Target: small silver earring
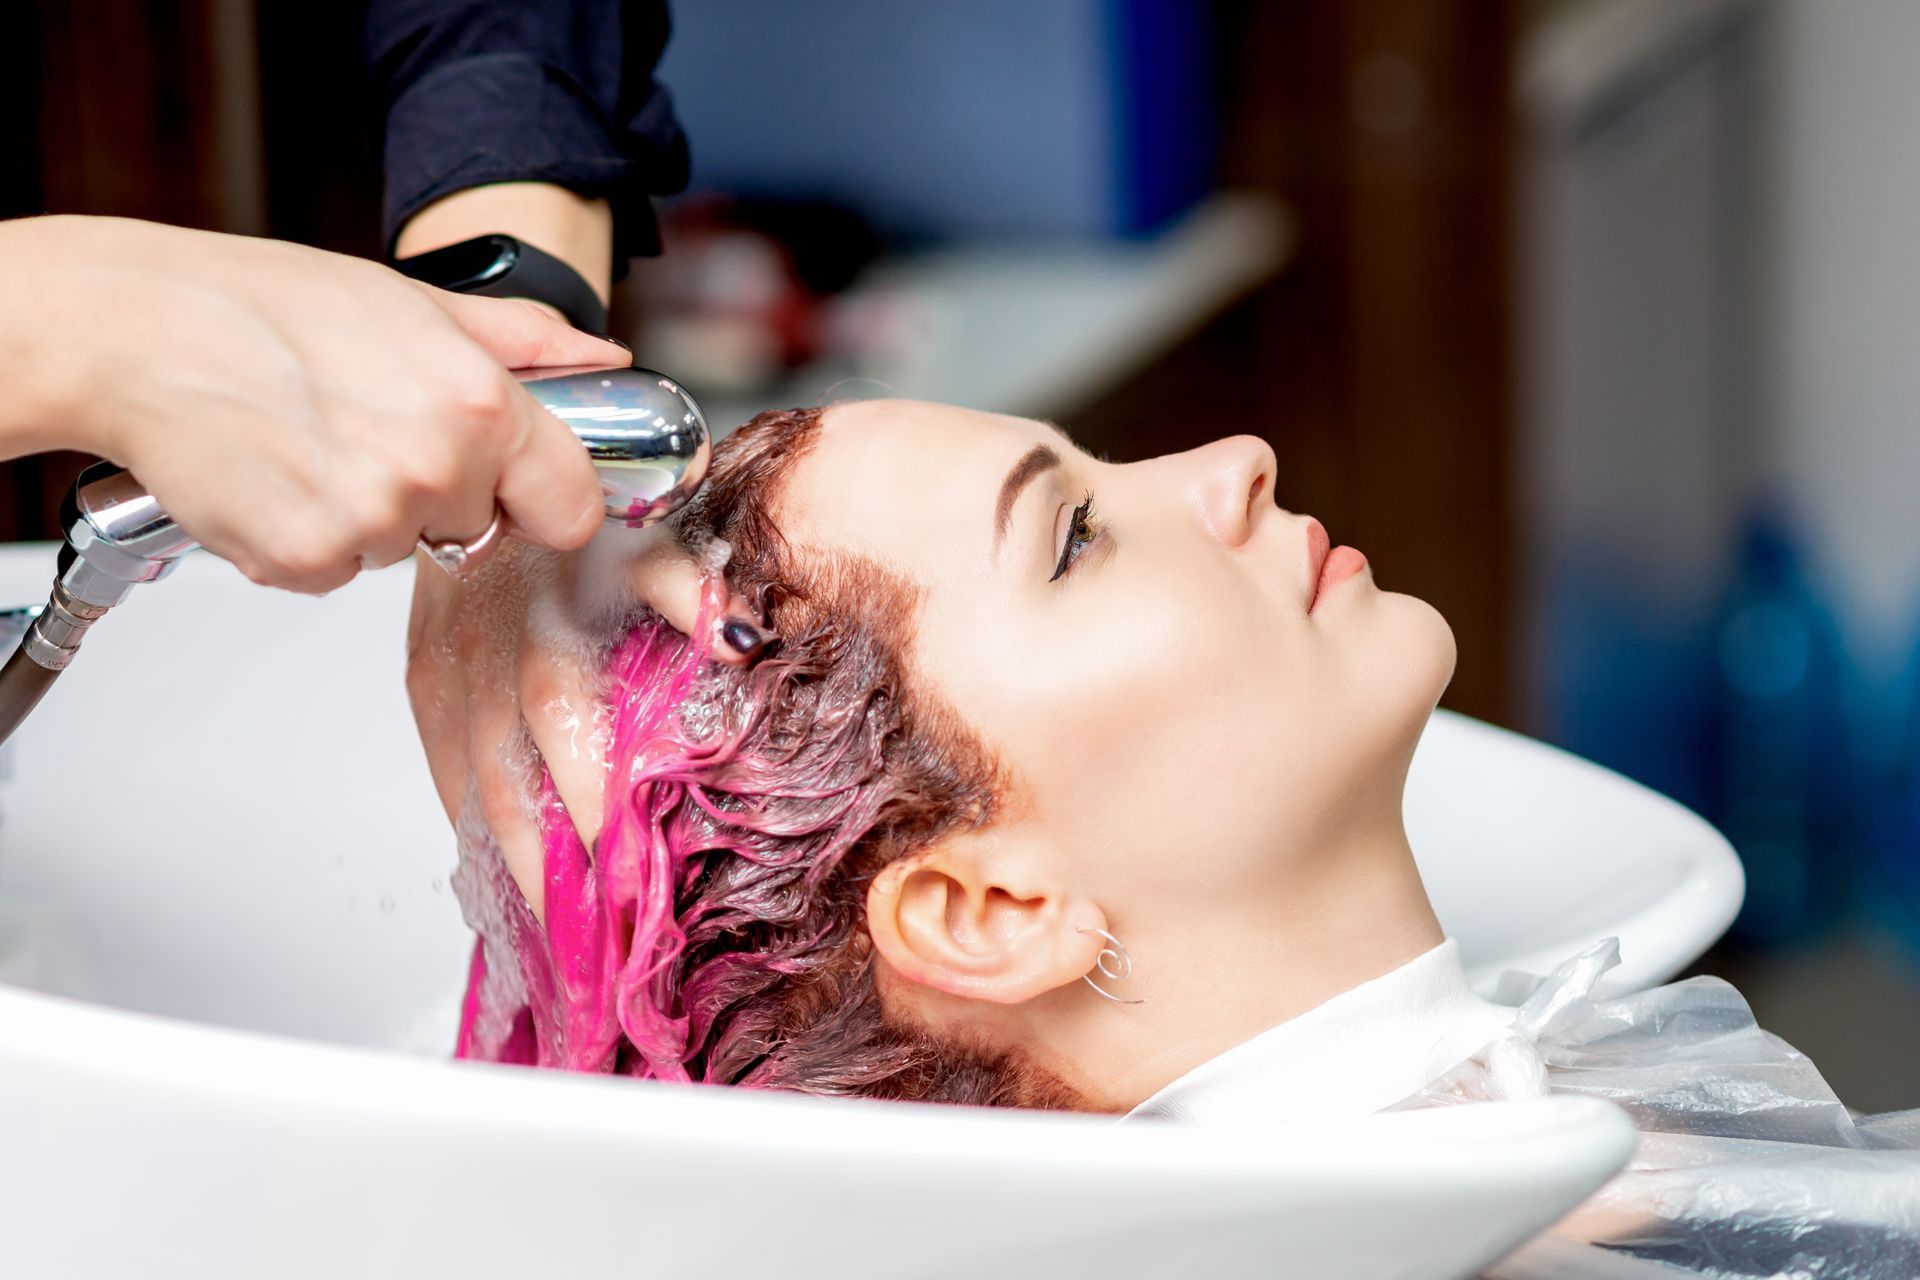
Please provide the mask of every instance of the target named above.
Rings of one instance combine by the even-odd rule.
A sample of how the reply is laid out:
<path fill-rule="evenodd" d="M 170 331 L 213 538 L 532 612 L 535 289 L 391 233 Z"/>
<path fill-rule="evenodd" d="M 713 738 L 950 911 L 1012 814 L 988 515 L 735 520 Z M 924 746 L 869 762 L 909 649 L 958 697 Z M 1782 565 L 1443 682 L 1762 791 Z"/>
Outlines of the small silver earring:
<path fill-rule="evenodd" d="M 1130 976 L 1132 969 L 1132 960 L 1127 948 L 1112 934 L 1098 927 L 1080 926 L 1077 931 L 1097 933 L 1111 945 L 1103 947 L 1096 957 L 1096 966 L 1102 975 L 1112 980 L 1124 980 Z M 1095 983 L 1091 975 L 1083 975 L 1083 980 L 1102 996 L 1117 1003 L 1128 1004 L 1144 1003 L 1146 998 L 1126 999 L 1115 996 Z"/>

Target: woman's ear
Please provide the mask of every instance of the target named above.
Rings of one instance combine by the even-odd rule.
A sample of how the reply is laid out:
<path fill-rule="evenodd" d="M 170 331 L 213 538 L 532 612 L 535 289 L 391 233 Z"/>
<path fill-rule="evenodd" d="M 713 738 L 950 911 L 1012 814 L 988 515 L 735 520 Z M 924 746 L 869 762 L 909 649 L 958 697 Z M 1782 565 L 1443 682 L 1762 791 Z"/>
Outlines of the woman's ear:
<path fill-rule="evenodd" d="M 1061 878 L 1059 857 L 1035 835 L 996 830 L 955 837 L 887 865 L 874 877 L 867 895 L 868 927 L 878 954 L 903 978 L 957 996 L 1008 1004 L 1021 1003 L 1076 980 L 1092 970 L 1104 941 L 1093 929 L 1106 928 L 1105 914 L 1094 903 L 1071 892 Z"/>

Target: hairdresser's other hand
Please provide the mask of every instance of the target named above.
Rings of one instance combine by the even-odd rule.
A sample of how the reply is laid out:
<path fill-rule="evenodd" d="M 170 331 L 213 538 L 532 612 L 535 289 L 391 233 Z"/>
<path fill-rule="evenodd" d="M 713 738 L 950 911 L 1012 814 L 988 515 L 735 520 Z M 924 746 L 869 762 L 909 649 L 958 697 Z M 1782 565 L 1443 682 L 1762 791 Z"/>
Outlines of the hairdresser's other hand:
<path fill-rule="evenodd" d="M 487 529 L 498 501 L 517 535 L 561 549 L 583 545 L 601 522 L 601 495 L 589 458 L 569 431 L 520 389 L 505 369 L 625 361 L 622 349 L 559 323 L 533 304 L 461 296 L 419 285 L 376 263 L 290 244 L 109 218 L 48 217 L 0 225 L 0 245 L 22 285 L 0 309 L 31 311 L 30 350 L 0 355 L 0 373 L 31 362 L 35 384 L 51 393 L 37 409 L 44 441 L 14 433 L 12 453 L 59 447 L 88 449 L 130 469 L 189 533 L 258 582 L 312 593 L 337 588 L 365 566 L 382 567 L 407 558 L 420 536 L 469 541 Z M 0 316 L 0 332 L 18 342 L 24 330 L 18 316 Z"/>
<path fill-rule="evenodd" d="M 644 604 L 689 634 L 706 617 L 708 651 L 713 660 L 740 665 L 759 655 L 769 638 L 742 599 L 727 596 L 723 578 L 704 573 L 694 557 L 664 532 L 628 542 L 611 539 L 578 556 L 558 556 L 523 547 L 509 547 L 466 582 L 456 582 L 423 558 L 418 565 L 409 642 L 408 689 L 431 771 L 449 819 L 457 824 L 470 775 L 485 819 L 517 884 L 538 916 L 543 915 L 543 850 L 537 819 L 539 769 L 544 763 L 568 818 L 585 846 L 592 849 L 602 826 L 611 720 L 603 693 L 600 662 L 620 631 L 620 621 Z"/>

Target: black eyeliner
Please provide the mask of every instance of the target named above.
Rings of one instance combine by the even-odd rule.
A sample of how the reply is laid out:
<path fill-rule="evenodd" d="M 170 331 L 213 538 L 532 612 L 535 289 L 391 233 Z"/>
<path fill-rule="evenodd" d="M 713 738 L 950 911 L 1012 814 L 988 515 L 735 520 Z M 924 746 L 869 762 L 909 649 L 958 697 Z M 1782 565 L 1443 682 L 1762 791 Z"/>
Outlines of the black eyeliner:
<path fill-rule="evenodd" d="M 1091 538 L 1075 540 L 1075 532 L 1087 526 L 1093 510 L 1093 494 L 1088 490 L 1082 502 L 1073 512 L 1056 569 L 1049 579 L 1050 583 L 1059 580 L 1077 560 L 1073 550 L 1077 542 L 1083 548 L 1091 543 Z"/>

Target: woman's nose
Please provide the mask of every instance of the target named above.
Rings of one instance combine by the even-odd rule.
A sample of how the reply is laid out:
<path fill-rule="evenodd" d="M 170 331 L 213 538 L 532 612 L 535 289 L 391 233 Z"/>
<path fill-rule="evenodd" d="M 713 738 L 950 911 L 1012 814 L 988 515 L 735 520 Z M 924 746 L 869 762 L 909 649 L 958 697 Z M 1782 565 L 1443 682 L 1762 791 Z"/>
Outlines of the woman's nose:
<path fill-rule="evenodd" d="M 1185 454 L 1193 468 L 1191 490 L 1199 517 L 1209 533 L 1232 548 L 1248 540 L 1262 511 L 1274 509 L 1273 494 L 1277 462 L 1272 448 L 1261 438 L 1242 434 L 1213 442 Z"/>

